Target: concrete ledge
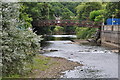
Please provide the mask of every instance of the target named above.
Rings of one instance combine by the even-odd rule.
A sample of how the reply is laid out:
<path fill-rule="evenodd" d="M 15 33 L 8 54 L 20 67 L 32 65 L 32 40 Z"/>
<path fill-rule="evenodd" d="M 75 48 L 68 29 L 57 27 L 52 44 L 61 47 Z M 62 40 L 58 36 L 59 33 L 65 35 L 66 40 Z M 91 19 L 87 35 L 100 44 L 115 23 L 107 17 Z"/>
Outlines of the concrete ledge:
<path fill-rule="evenodd" d="M 114 48 L 120 50 L 120 45 L 118 45 L 113 43 L 107 42 L 102 42 L 102 44 L 100 45 L 105 46 L 112 48 Z"/>

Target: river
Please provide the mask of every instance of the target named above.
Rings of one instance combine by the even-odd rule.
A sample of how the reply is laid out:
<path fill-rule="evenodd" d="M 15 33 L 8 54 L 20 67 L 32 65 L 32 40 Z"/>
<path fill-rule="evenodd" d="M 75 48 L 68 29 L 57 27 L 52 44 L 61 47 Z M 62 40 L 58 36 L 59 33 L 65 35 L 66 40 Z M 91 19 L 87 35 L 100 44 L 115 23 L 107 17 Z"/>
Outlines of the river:
<path fill-rule="evenodd" d="M 48 50 L 57 50 L 59 51 L 51 52 L 47 52 L 42 55 L 54 57 L 60 57 L 65 58 L 72 61 L 78 62 L 84 65 L 85 66 L 80 66 L 76 67 L 72 70 L 70 70 L 63 72 L 61 72 L 65 74 L 60 77 L 63 78 L 118 78 L 118 54 L 116 53 L 111 52 L 111 51 L 106 48 L 100 46 L 96 46 L 79 44 L 70 44 L 70 38 L 74 38 L 77 36 L 73 35 L 52 35 L 53 38 L 54 36 L 54 41 L 53 39 L 46 41 L 47 45 L 43 47 L 43 49 Z"/>

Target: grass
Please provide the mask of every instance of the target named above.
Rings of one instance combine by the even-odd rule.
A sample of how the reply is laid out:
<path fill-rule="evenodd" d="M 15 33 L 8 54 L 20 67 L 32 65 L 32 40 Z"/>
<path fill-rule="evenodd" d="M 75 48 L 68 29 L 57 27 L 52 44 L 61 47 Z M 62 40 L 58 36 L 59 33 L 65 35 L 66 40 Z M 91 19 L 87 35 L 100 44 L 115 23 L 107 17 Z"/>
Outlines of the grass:
<path fill-rule="evenodd" d="M 25 76 L 26 78 L 29 77 L 34 77 L 40 73 L 42 72 L 40 71 L 44 71 L 48 69 L 52 66 L 57 64 L 57 62 L 53 61 L 52 58 L 39 55 L 38 55 L 33 58 L 33 62 L 32 67 L 31 64 L 26 67 L 30 68 L 31 67 L 32 69 L 32 70 L 29 74 Z"/>
<path fill-rule="evenodd" d="M 32 68 L 33 70 L 38 69 L 41 71 L 43 71 L 47 69 L 48 69 L 51 64 L 49 64 L 49 62 L 51 59 L 51 58 L 40 56 L 36 56 L 33 60 L 33 64 Z"/>
<path fill-rule="evenodd" d="M 13 78 L 21 78 L 22 77 L 22 78 L 27 78 L 30 75 L 30 76 L 34 77 L 35 74 L 37 74 L 37 72 L 35 72 L 36 69 L 37 71 L 45 71 L 46 69 L 49 69 L 50 66 L 57 64 L 57 62 L 52 61 L 52 58 L 49 57 L 41 56 L 41 55 L 37 55 L 33 58 L 33 63 L 30 64 L 30 63 L 27 63 L 26 68 L 31 69 L 31 71 L 30 72 L 28 72 L 28 74 L 26 74 L 24 76 L 21 76 L 21 75 L 17 75 L 18 74 L 10 75 L 11 76 L 5 77 L 4 79 L 1 80 L 8 80 Z M 34 72 L 35 72 L 35 73 Z"/>

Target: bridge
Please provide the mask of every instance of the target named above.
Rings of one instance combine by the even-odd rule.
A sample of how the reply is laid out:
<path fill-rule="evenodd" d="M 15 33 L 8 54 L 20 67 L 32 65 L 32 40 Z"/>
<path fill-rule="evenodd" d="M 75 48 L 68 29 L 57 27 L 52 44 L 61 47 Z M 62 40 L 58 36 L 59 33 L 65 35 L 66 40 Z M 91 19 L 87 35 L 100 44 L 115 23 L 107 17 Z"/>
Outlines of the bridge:
<path fill-rule="evenodd" d="M 85 20 L 86 21 L 74 20 L 39 20 L 34 22 L 33 21 L 33 26 L 39 27 L 50 26 L 56 26 L 54 25 L 59 26 L 74 26 L 85 27 L 98 28 L 101 26 L 101 22 L 97 22 Z"/>
<path fill-rule="evenodd" d="M 116 48 L 120 50 L 120 37 L 117 36 L 120 35 L 120 25 L 102 25 L 101 22 L 97 22 L 97 23 L 93 21 L 85 20 L 86 21 L 74 20 L 39 20 L 34 22 L 33 21 L 33 26 L 39 28 L 39 27 L 43 27 L 48 26 L 46 27 L 51 26 L 57 26 L 55 25 L 59 26 L 63 26 L 61 27 L 68 26 L 75 26 L 84 27 L 97 28 L 101 28 L 101 41 L 102 45 L 106 45 Z"/>

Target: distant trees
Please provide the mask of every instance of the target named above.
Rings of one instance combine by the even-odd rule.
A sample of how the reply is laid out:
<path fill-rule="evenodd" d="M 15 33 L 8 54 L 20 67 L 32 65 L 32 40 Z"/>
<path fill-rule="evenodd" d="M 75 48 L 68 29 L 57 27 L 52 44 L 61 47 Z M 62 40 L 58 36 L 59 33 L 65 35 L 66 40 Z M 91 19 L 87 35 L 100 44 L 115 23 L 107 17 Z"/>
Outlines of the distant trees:
<path fill-rule="evenodd" d="M 82 2 L 84 3 L 80 3 L 76 8 L 77 16 L 79 20 L 85 20 L 100 21 L 102 17 L 102 16 L 99 15 L 102 14 L 102 11 L 96 11 L 102 9 L 102 3 L 98 2 Z M 95 33 L 96 29 L 88 28 L 81 28 L 77 27 L 76 30 L 77 37 L 80 39 L 88 39 L 89 38 Z M 86 26 L 85 26 L 83 27 L 88 27 Z"/>
<path fill-rule="evenodd" d="M 63 5 L 73 13 L 75 14 L 73 15 L 77 15 L 76 10 L 75 11 L 76 6 L 77 6 L 81 3 L 77 2 L 61 2 L 62 6 Z"/>
<path fill-rule="evenodd" d="M 96 31 L 96 29 L 95 28 L 91 29 L 93 28 L 84 28 L 80 27 L 82 28 L 78 27 L 76 29 L 76 34 L 78 39 L 87 39 L 91 38 L 91 37 Z"/>
<path fill-rule="evenodd" d="M 82 2 L 78 3 L 74 2 L 73 3 L 67 2 L 66 3 L 62 2 L 51 2 L 47 3 L 43 2 L 34 3 L 29 2 L 25 3 L 21 3 L 23 4 L 21 8 L 21 13 L 22 11 L 21 18 L 26 18 L 24 19 L 27 23 L 26 22 L 25 26 L 31 26 L 31 22 L 32 23 L 38 20 L 42 20 L 55 19 L 55 17 L 61 17 L 61 19 L 76 19 L 78 18 L 79 20 L 87 20 L 85 19 L 98 22 L 102 22 L 104 17 L 104 21 L 108 18 L 112 17 L 113 14 L 115 18 L 116 16 L 116 18 L 120 16 L 119 11 L 120 13 L 119 5 L 120 3 L 118 2 L 119 3 L 113 2 Z M 46 27 L 48 26 L 44 27 L 38 28 L 35 26 L 33 26 L 33 30 L 38 34 L 51 34 L 49 33 L 54 32 L 53 29 L 55 26 L 52 26 L 52 30 L 51 27 Z M 70 31 L 74 30 L 74 28 L 66 27 L 64 27 L 64 31 Z M 76 18 L 72 18 L 74 17 L 78 17 Z M 23 15 L 24 12 L 24 17 Z"/>
<path fill-rule="evenodd" d="M 56 34 L 63 34 L 64 28 L 60 26 L 55 26 L 54 31 Z"/>
<path fill-rule="evenodd" d="M 30 24 L 31 24 L 36 21 L 40 20 L 44 20 L 53 19 L 54 21 L 55 17 L 61 17 L 61 19 L 74 19 L 71 17 L 75 17 L 76 14 L 75 9 L 75 7 L 80 3 L 71 3 L 67 2 L 67 3 L 60 2 L 48 3 L 41 2 L 35 3 L 37 2 L 31 3 L 33 2 L 29 2 L 25 3 L 20 3 L 22 4 L 21 9 L 21 11 L 19 11 L 23 14 L 20 15 L 20 18 L 25 18 L 26 22 L 27 22 L 26 26 L 31 26 Z M 32 26 L 34 33 L 35 32 L 38 34 L 43 34 L 41 35 L 45 34 L 49 34 L 53 32 L 54 32 L 52 28 L 56 27 L 55 26 L 51 28 L 51 25 L 49 28 L 48 26 L 44 27 L 39 27 L 39 28 L 35 26 Z M 66 27 L 64 31 L 66 31 L 71 29 L 73 28 L 67 27 Z M 24 17 L 23 15 L 24 12 Z"/>
<path fill-rule="evenodd" d="M 21 17 L 23 13 L 26 13 L 28 17 L 29 18 L 24 18 L 27 19 L 27 22 L 31 24 L 34 32 L 36 32 L 36 33 L 41 35 L 45 34 L 50 33 L 50 27 L 38 28 L 35 26 L 33 26 L 33 23 L 39 20 L 44 20 L 53 19 L 54 18 L 53 14 L 53 10 L 51 5 L 49 3 L 39 2 L 33 2 L 35 3 L 31 2 L 28 2 L 24 3 L 20 3 L 22 4 L 21 9 L 21 13 L 22 13 L 20 17 L 23 18 Z M 28 20 L 32 19 L 31 21 Z"/>
<path fill-rule="evenodd" d="M 120 18 L 120 2 L 110 2 L 106 4 L 106 8 L 105 8 L 107 13 L 106 14 L 104 17 L 108 18 L 112 18 L 112 14 L 113 15 L 115 16 L 113 17 Z"/>
<path fill-rule="evenodd" d="M 90 16 L 89 16 L 92 21 L 94 18 L 94 21 L 102 21 L 104 18 L 104 22 L 105 22 L 107 18 L 112 18 L 112 17 L 116 18 L 120 18 L 120 13 L 119 15 L 120 9 L 120 5 L 119 7 L 120 3 L 120 2 L 116 3 L 118 2 L 110 2 L 106 3 L 103 3 L 102 5 L 102 9 L 98 10 L 97 10 L 90 12 Z"/>
<path fill-rule="evenodd" d="M 67 4 L 66 2 L 67 5 L 65 5 L 66 4 L 64 3 L 60 2 L 62 3 L 57 2 L 55 3 L 51 3 L 52 7 L 53 7 L 54 15 L 57 17 L 62 17 L 62 19 L 70 19 L 70 16 L 74 16 L 75 14 L 71 11 L 69 11 L 71 10 L 67 8 L 67 6 L 68 5 L 69 5 L 69 3 Z M 72 7 L 72 6 L 71 5 L 71 7 Z M 64 5 L 63 5 L 63 4 L 64 4 Z"/>
<path fill-rule="evenodd" d="M 82 2 L 84 3 L 79 3 L 81 4 L 76 7 L 76 8 L 78 19 L 84 20 L 88 18 L 91 11 L 98 10 L 102 8 L 102 4 L 99 2 Z"/>
<path fill-rule="evenodd" d="M 120 11 L 120 2 L 82 2 L 84 3 L 80 3 L 76 8 L 78 19 L 82 20 L 86 20 L 86 19 L 97 22 L 103 22 L 104 21 L 105 22 L 107 18 L 112 18 L 112 17 L 116 18 L 120 18 L 120 13 L 119 15 Z M 80 29 L 82 28 L 76 28 L 76 32 L 79 38 L 86 38 L 82 36 L 85 35 L 83 36 L 87 36 L 85 37 L 88 38 L 86 33 L 88 33 L 88 36 L 90 34 L 94 32 L 94 28 L 93 31 L 93 32 L 90 31 L 93 29 L 86 28 L 86 29 L 83 28 L 82 32 Z M 90 35 L 89 38 L 91 37 Z"/>
<path fill-rule="evenodd" d="M 41 1 L 41 3 L 37 2 L 32 3 L 34 2 L 25 2 L 27 3 L 22 3 L 23 5 L 22 9 L 23 8 L 24 8 L 23 12 L 25 12 L 30 15 L 29 16 L 30 18 L 31 16 L 34 21 L 37 20 L 44 20 L 49 18 L 50 16 L 48 15 L 52 14 L 51 8 L 50 4 L 46 3 L 42 3 Z"/>

